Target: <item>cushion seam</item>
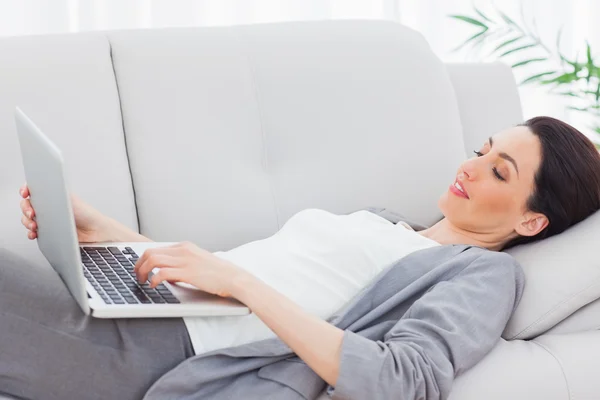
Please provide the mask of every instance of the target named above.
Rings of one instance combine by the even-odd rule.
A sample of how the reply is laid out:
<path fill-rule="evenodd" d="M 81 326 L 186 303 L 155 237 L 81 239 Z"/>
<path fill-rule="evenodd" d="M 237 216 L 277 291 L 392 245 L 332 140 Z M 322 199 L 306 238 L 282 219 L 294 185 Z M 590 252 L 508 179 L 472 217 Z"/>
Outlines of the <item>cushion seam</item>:
<path fill-rule="evenodd" d="M 562 363 L 558 357 L 546 346 L 534 340 L 531 340 L 531 342 L 543 349 L 551 356 L 555 359 L 561 371 L 561 373 L 564 379 L 567 391 L 568 397 L 571 400 L 575 399 L 574 398 L 571 393 L 571 390 L 569 386 L 569 382 L 564 368 Z"/>
<path fill-rule="evenodd" d="M 271 176 L 269 172 L 268 154 L 267 147 L 267 139 L 265 129 L 263 110 L 260 99 L 260 92 L 253 65 L 250 59 L 248 52 L 240 45 L 241 41 L 240 36 L 237 30 L 234 30 L 236 39 L 241 55 L 245 59 L 248 69 L 249 76 L 252 84 L 253 94 L 257 107 L 263 155 L 264 166 L 275 213 L 277 228 L 281 228 L 280 219 L 280 215 L 276 200 L 275 192 L 273 186 Z"/>

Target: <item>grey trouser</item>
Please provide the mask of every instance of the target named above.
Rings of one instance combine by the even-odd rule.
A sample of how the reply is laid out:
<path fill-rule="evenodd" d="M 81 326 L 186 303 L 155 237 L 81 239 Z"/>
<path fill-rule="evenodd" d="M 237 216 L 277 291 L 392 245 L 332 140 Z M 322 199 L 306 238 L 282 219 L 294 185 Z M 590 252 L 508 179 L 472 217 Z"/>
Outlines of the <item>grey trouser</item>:
<path fill-rule="evenodd" d="M 148 388 L 162 375 L 185 359 L 194 354 L 188 334 L 182 319 L 139 319 L 105 320 L 93 318 L 84 315 L 56 273 L 50 268 L 35 266 L 5 250 L 0 250 L 0 394 L 21 399 L 53 400 L 117 399 L 122 400 L 141 399 Z"/>

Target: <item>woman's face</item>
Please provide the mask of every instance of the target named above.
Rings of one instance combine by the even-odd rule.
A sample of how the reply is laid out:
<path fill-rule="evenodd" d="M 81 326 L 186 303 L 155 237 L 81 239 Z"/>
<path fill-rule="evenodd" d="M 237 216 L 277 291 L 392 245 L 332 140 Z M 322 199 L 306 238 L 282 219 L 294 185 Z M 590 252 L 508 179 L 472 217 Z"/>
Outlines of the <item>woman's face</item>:
<path fill-rule="evenodd" d="M 489 236 L 490 239 L 504 242 L 518 235 L 533 236 L 546 226 L 547 222 L 534 220 L 542 214 L 529 213 L 525 205 L 534 189 L 534 177 L 541 161 L 541 145 L 538 138 L 527 127 L 517 126 L 497 133 L 475 150 L 479 153 L 462 163 L 457 172 L 455 180 L 448 190 L 443 194 L 438 203 L 440 209 L 448 221 L 460 229 Z M 456 183 L 463 188 L 464 194 L 455 188 Z"/>

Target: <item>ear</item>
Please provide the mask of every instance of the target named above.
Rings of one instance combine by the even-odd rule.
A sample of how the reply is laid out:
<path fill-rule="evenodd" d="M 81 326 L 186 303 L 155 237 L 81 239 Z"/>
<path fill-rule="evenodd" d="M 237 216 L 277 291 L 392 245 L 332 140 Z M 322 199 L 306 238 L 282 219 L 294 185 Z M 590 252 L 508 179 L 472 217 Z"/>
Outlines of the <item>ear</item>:
<path fill-rule="evenodd" d="M 514 230 L 520 235 L 523 236 L 535 236 L 540 232 L 547 227 L 549 222 L 547 217 L 544 214 L 527 212 L 523 217 L 521 221 Z"/>

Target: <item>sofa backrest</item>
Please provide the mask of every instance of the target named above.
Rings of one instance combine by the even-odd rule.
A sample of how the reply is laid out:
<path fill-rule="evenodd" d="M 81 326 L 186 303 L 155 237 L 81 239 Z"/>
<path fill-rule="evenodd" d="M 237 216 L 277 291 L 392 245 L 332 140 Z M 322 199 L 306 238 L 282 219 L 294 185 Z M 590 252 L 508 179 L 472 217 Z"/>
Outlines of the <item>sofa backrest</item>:
<path fill-rule="evenodd" d="M 19 105 L 60 148 L 66 161 L 66 175 L 72 189 L 99 209 L 133 228 L 137 228 L 131 178 L 129 174 L 118 94 L 110 54 L 110 46 L 105 34 L 78 34 L 31 37 L 4 38 L 0 40 L 0 247 L 11 249 L 32 259 L 44 260 L 35 243 L 27 240 L 20 222 L 20 214 L 18 189 L 25 181 L 14 120 L 14 107 Z"/>
<path fill-rule="evenodd" d="M 389 207 L 426 226 L 441 218 L 436 201 L 454 178 L 458 165 L 466 156 L 461 119 L 467 121 L 467 142 L 483 141 L 488 135 L 522 120 L 515 85 L 508 67 L 497 65 L 474 67 L 442 64 L 419 33 L 392 22 L 360 21 L 331 21 L 216 28 L 171 29 L 0 39 L 0 144 L 6 155 L 0 161 L 4 176 L 0 183 L 1 246 L 31 249 L 19 224 L 17 189 L 24 179 L 13 119 L 13 109 L 18 104 L 63 150 L 69 182 L 73 191 L 106 213 L 132 227 L 157 240 L 191 240 L 210 250 L 220 250 L 271 235 L 292 215 L 305 207 L 320 207 L 340 214 L 371 206 Z M 487 80 L 492 95 L 478 100 L 467 94 Z M 466 69 L 474 80 L 464 80 Z M 469 113 L 477 105 L 480 115 Z"/>
<path fill-rule="evenodd" d="M 303 208 L 317 207 L 341 214 L 371 205 L 398 209 L 425 225 L 438 220 L 437 199 L 452 181 L 459 163 L 465 158 L 458 107 L 447 69 L 430 50 L 420 34 L 393 23 L 348 23 L 305 23 L 224 28 L 118 32 L 109 34 L 120 97 L 141 231 L 160 241 L 191 239 L 211 249 L 223 249 L 272 234 L 292 215 Z"/>

